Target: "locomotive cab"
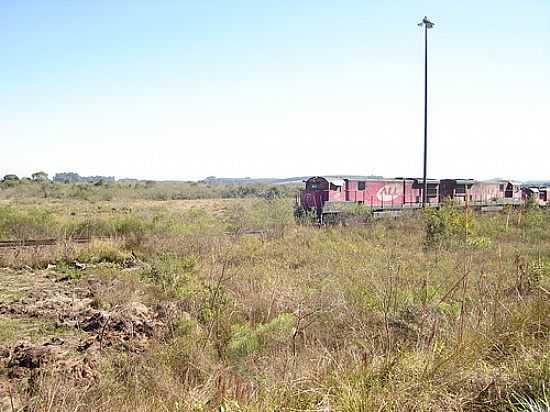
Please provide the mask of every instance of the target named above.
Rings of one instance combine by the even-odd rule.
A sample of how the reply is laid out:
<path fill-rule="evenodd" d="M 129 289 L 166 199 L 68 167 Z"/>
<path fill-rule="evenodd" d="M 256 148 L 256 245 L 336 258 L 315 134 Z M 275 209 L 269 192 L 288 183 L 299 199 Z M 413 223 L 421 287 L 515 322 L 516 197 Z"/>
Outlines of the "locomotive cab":
<path fill-rule="evenodd" d="M 505 198 L 508 199 L 520 198 L 520 184 L 517 182 L 508 181 L 506 184 L 504 195 Z"/>
<path fill-rule="evenodd" d="M 333 201 L 339 201 L 343 199 L 345 188 L 345 181 L 342 179 L 333 179 L 316 176 L 308 179 L 305 182 L 305 188 L 299 195 L 297 208 L 299 211 L 310 210 L 315 211 L 319 219 L 322 214 L 324 205 L 328 202 Z"/>

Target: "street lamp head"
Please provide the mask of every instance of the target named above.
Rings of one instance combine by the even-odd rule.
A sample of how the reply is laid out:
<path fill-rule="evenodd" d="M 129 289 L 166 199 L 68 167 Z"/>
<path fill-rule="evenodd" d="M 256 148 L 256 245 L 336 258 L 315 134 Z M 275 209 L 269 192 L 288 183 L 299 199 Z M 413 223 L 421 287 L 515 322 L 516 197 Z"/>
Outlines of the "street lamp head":
<path fill-rule="evenodd" d="M 422 19 L 422 21 L 417 25 L 421 27 L 424 26 L 428 29 L 429 29 L 433 28 L 434 24 L 435 23 L 431 22 L 426 16 Z"/>

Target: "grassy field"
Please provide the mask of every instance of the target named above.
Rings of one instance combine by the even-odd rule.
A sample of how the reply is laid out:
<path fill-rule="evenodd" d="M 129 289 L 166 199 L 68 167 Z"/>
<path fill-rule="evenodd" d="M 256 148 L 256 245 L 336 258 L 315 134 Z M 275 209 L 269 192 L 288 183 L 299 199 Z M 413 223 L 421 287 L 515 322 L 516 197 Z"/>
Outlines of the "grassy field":
<path fill-rule="evenodd" d="M 95 183 L 84 182 L 76 183 L 60 183 L 49 181 L 37 182 L 23 181 L 0 181 L 0 200 L 16 200 L 20 201 L 57 199 L 68 200 L 80 200 L 91 202 L 131 200 L 131 201 L 142 200 L 162 201 L 173 200 L 255 198 L 259 197 L 268 199 L 281 196 L 289 196 L 296 192 L 297 186 L 286 185 L 245 184 L 241 185 L 218 184 L 203 182 L 174 182 L 140 181 L 135 183 L 113 182 L 100 181 Z"/>
<path fill-rule="evenodd" d="M 0 235 L 2 239 L 47 236 L 62 238 L 58 246 L 0 250 L 0 410 L 95 411 L 476 411 L 548 411 L 550 393 L 550 212 L 540 210 L 510 210 L 483 216 L 447 208 L 354 227 L 296 225 L 290 200 L 284 197 L 197 201 L 132 199 L 93 200 L 64 198 L 34 201 L 14 196 L 0 206 Z M 81 233 L 111 237 L 84 245 L 71 244 L 70 237 Z"/>

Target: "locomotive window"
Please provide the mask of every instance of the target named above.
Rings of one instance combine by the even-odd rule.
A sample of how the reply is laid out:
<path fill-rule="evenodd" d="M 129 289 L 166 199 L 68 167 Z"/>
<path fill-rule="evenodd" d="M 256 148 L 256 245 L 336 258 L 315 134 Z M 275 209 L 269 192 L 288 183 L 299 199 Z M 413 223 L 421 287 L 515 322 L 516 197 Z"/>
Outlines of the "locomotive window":
<path fill-rule="evenodd" d="M 359 181 L 358 184 L 358 190 L 361 191 L 365 190 L 366 186 L 366 183 L 363 181 Z"/>
<path fill-rule="evenodd" d="M 505 187 L 504 189 L 504 184 L 500 184 L 499 186 L 499 190 L 502 191 L 504 191 Z"/>

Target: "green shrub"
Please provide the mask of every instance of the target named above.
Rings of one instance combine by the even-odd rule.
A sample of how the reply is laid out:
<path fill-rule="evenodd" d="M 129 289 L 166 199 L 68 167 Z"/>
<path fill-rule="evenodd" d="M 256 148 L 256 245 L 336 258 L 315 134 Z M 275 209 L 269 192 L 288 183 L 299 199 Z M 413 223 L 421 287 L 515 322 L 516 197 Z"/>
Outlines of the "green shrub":
<path fill-rule="evenodd" d="M 104 262 L 122 265 L 126 262 L 129 257 L 128 253 L 124 252 L 118 247 L 114 243 L 101 241 L 95 241 L 86 247 L 80 250 L 77 255 L 77 260 L 84 263 L 91 263 L 95 264 Z"/>
<path fill-rule="evenodd" d="M 111 228 L 111 236 L 121 237 L 125 239 L 128 248 L 138 248 L 143 242 L 146 235 L 152 232 L 153 225 L 151 221 L 143 217 L 133 213 L 126 214 L 116 214 L 106 221 Z"/>
<path fill-rule="evenodd" d="M 143 274 L 152 280 L 160 286 L 164 292 L 174 296 L 184 297 L 192 292 L 186 287 L 189 282 L 189 276 L 192 272 L 197 264 L 197 258 L 193 256 L 185 257 L 181 257 L 171 254 L 164 254 L 154 259 L 149 269 Z"/>
<path fill-rule="evenodd" d="M 232 336 L 227 348 L 228 353 L 230 357 L 236 360 L 244 358 L 250 354 L 256 352 L 260 346 L 258 336 L 255 330 L 246 325 L 234 325 L 232 328 Z"/>
<path fill-rule="evenodd" d="M 473 213 L 470 209 L 464 209 L 458 210 L 453 204 L 447 204 L 439 209 L 433 208 L 426 208 L 424 212 L 426 220 L 426 243 L 429 245 L 441 244 L 443 242 L 456 240 L 464 242 L 476 235 L 475 225 L 475 221 Z"/>
<path fill-rule="evenodd" d="M 55 235 L 56 224 L 56 220 L 52 213 L 47 210 L 39 208 L 34 208 L 27 210 L 19 210 L 9 206 L 5 207 L 0 207 L 0 234 L 3 238 L 26 239 L 40 237 L 51 236 Z"/>
<path fill-rule="evenodd" d="M 288 313 L 283 313 L 267 323 L 260 325 L 254 329 L 246 325 L 234 325 L 232 328 L 232 336 L 227 346 L 227 350 L 230 357 L 235 360 L 240 360 L 256 352 L 269 349 L 287 341 L 291 336 L 293 328 L 296 322 L 294 316 Z"/>

